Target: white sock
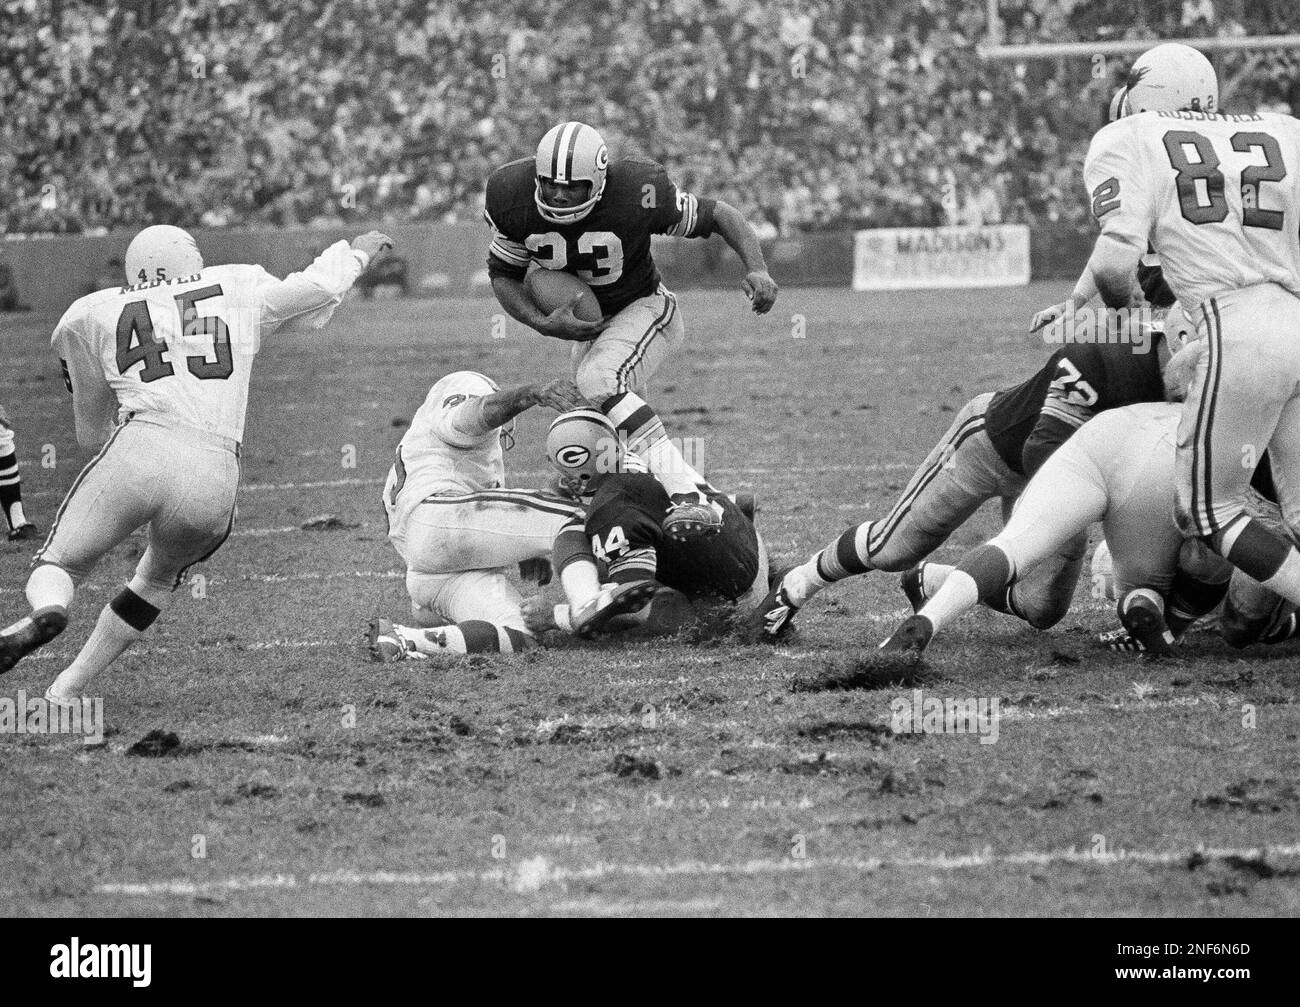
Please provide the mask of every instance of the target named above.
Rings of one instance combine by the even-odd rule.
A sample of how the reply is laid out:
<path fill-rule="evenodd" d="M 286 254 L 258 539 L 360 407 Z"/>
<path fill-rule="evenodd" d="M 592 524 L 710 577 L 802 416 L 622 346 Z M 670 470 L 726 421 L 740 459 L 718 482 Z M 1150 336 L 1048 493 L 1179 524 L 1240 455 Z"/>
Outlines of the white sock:
<path fill-rule="evenodd" d="M 578 608 L 587 603 L 600 592 L 600 584 L 598 570 L 594 561 L 584 558 L 578 558 L 566 564 L 560 573 L 560 581 L 571 608 Z"/>
<path fill-rule="evenodd" d="M 923 562 L 921 566 L 921 584 L 923 594 L 928 598 L 934 595 L 941 587 L 951 573 L 957 568 L 953 565 L 929 562 Z"/>
<path fill-rule="evenodd" d="M 821 576 L 818 567 L 818 560 L 821 554 L 819 552 L 803 564 L 790 570 L 783 579 L 782 584 L 786 596 L 794 606 L 801 607 L 814 596 L 832 583 Z"/>
<path fill-rule="evenodd" d="M 463 633 L 456 625 L 450 624 L 427 629 L 419 629 L 411 627 L 395 626 L 395 630 L 404 641 L 409 641 L 417 652 L 428 655 L 435 655 L 447 653 L 467 653 L 467 648 Z"/>
<path fill-rule="evenodd" d="M 1295 604 L 1300 604 L 1300 554 L 1293 548 L 1289 552 L 1282 565 L 1274 575 L 1262 583 L 1262 586 L 1280 595 Z"/>
<path fill-rule="evenodd" d="M 936 633 L 946 624 L 976 605 L 979 600 L 979 592 L 975 579 L 965 572 L 954 568 L 948 575 L 939 590 L 926 601 L 919 614 L 930 620 Z"/>
<path fill-rule="evenodd" d="M 144 632 L 131 627 L 107 605 L 102 610 L 92 633 L 72 663 L 52 682 L 51 689 L 63 698 L 76 698 L 82 695 L 84 690 L 91 680 L 114 661 L 136 641 L 144 636 Z"/>
<path fill-rule="evenodd" d="M 698 484 L 704 480 L 687 462 L 675 444 L 666 436 L 652 442 L 639 454 L 646 463 L 650 470 L 671 496 L 679 494 L 699 494 Z"/>
<path fill-rule="evenodd" d="M 66 611 L 72 603 L 75 593 L 75 587 L 71 576 L 63 569 L 55 565 L 42 563 L 35 568 L 29 576 L 26 587 L 26 597 L 33 611 L 51 608 L 60 608 Z"/>
<path fill-rule="evenodd" d="M 22 501 L 15 501 L 10 505 L 9 510 L 8 520 L 12 528 L 17 528 L 22 525 L 28 523 L 23 507 Z"/>

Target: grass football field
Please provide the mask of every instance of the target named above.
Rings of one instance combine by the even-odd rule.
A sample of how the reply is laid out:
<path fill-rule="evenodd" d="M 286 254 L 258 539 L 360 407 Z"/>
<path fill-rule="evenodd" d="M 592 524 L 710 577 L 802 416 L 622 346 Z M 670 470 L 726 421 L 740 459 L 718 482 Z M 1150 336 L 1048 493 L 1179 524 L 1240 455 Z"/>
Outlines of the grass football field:
<path fill-rule="evenodd" d="M 912 682 L 863 681 L 854 668 L 909 610 L 893 575 L 873 574 L 824 593 L 799 616 L 799 637 L 779 650 L 710 638 L 558 646 L 523 656 L 382 665 L 369 663 L 363 637 L 368 618 L 407 612 L 401 565 L 387 542 L 378 495 L 403 426 L 438 375 L 460 368 L 483 370 L 507 385 L 565 373 L 566 347 L 510 325 L 495 339 L 492 300 L 351 301 L 325 333 L 269 339 L 254 371 L 236 535 L 177 594 L 149 637 L 97 682 L 108 730 L 100 746 L 70 736 L 0 733 L 0 915 L 723 915 L 1300 915 L 1300 674 L 1294 646 L 1231 652 L 1210 633 L 1195 633 L 1182 660 L 1152 663 L 1097 650 L 1094 634 L 1114 625 L 1111 604 L 1093 600 L 1086 575 L 1071 614 L 1048 634 L 980 609 L 935 641 Z M 706 471 L 720 487 L 759 494 L 758 526 L 775 558 L 802 558 L 853 522 L 882 514 L 966 399 L 1029 375 L 1050 350 L 1024 332 L 1032 311 L 1064 293 L 1059 283 L 1014 290 L 867 295 L 836 290 L 786 289 L 770 317 L 754 317 L 739 292 L 684 292 L 687 344 L 654 380 L 652 399 L 674 435 L 702 438 Z M 17 431 L 28 514 L 45 528 L 80 466 L 67 395 L 46 345 L 53 317 L 4 316 L 0 397 Z M 0 680 L 0 697 L 37 696 L 87 637 L 99 609 L 126 579 L 142 548 L 138 537 L 108 556 L 79 594 L 67 634 Z M 893 734 L 890 703 L 919 688 L 929 697 L 999 699 L 997 743 L 969 734 Z M 547 413 L 525 414 L 506 464 L 511 486 L 540 482 Z M 31 548 L 0 542 L 0 620 L 26 613 L 22 589 Z M 947 560 L 994 533 L 999 512 L 989 504 L 937 554 Z M 135 746 L 152 731 L 175 733 L 179 745 Z"/>

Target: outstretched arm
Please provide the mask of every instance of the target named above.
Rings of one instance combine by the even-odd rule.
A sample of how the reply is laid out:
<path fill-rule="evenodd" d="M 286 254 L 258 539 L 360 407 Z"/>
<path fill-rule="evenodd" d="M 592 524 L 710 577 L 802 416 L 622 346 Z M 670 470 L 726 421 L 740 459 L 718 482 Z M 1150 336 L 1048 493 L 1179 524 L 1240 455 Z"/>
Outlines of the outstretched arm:
<path fill-rule="evenodd" d="M 768 272 L 757 234 L 737 209 L 719 199 L 713 210 L 714 228 L 741 259 L 747 274 L 741 288 L 750 299 L 755 312 L 761 314 L 768 312 L 775 302 L 778 291 L 777 285 Z"/>

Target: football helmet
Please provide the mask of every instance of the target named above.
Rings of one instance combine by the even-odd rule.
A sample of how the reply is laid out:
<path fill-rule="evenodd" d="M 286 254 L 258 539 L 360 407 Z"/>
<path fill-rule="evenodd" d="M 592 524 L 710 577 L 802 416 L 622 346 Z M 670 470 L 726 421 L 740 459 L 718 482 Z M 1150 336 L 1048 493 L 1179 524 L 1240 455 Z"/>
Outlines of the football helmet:
<path fill-rule="evenodd" d="M 598 130 L 579 122 L 571 121 L 556 126 L 549 130 L 539 143 L 535 157 L 535 202 L 539 213 L 547 221 L 559 224 L 573 223 L 586 217 L 602 197 L 606 182 L 609 156 L 607 147 Z M 589 198 L 572 207 L 559 207 L 548 204 L 543 198 L 542 185 L 543 180 L 567 184 L 586 181 L 592 183 Z"/>
<path fill-rule="evenodd" d="M 128 286 L 150 281 L 175 279 L 196 274 L 204 268 L 203 258 L 192 235 L 180 228 L 170 225 L 152 225 L 138 232 L 129 245 L 125 255 L 124 270 Z"/>
<path fill-rule="evenodd" d="M 585 496 L 594 491 L 594 484 L 605 476 L 622 470 L 621 458 L 622 452 L 617 430 L 605 414 L 593 409 L 576 409 L 562 414 L 553 421 L 547 435 L 546 447 L 548 460 L 559 473 L 567 488 L 577 496 Z"/>
<path fill-rule="evenodd" d="M 1117 108 L 1115 118 L 1147 111 L 1191 111 L 1216 114 L 1219 91 L 1216 73 L 1208 58 L 1196 49 L 1180 43 L 1163 43 L 1144 52 L 1133 64 Z"/>
<path fill-rule="evenodd" d="M 436 382 L 429 394 L 428 400 L 441 403 L 445 406 L 453 406 L 462 401 L 477 397 L 485 397 L 499 391 L 499 386 L 495 381 L 479 372 L 465 370 L 447 374 Z M 500 428 L 499 438 L 504 448 L 509 451 L 514 445 L 515 418 L 513 418 Z"/>

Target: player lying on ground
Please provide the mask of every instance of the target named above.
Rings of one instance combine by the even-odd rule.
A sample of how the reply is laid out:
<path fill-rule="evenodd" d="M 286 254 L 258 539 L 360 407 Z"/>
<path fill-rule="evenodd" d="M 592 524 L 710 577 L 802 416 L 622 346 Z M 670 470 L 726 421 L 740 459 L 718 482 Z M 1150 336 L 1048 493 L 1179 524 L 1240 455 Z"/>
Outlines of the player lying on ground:
<path fill-rule="evenodd" d="M 570 121 L 549 130 L 532 157 L 501 166 L 487 181 L 485 217 L 494 231 L 487 262 L 495 295 L 509 315 L 547 336 L 572 341 L 573 376 L 582 395 L 609 418 L 629 446 L 668 490 L 673 505 L 666 519 L 666 533 L 675 537 L 717 532 L 723 520 L 720 509 L 697 491 L 698 476 L 668 437 L 659 417 L 643 398 L 646 383 L 684 339 L 684 326 L 675 295 L 663 285 L 651 252 L 651 236 L 658 233 L 698 239 L 718 232 L 741 259 L 747 274 L 742 286 L 756 313 L 767 313 L 775 301 L 778 288 L 768 273 L 756 233 L 738 211 L 723 201 L 699 198 L 677 188 L 658 163 L 629 158 L 611 161 L 601 134 L 588 125 Z M 576 319 L 570 305 L 546 314 L 535 305 L 523 282 L 529 263 L 574 274 L 592 287 L 605 317 L 598 323 Z"/>
<path fill-rule="evenodd" d="M 103 609 L 87 643 L 47 690 L 47 699 L 66 702 L 82 696 L 90 681 L 146 632 L 190 566 L 209 557 L 224 543 L 232 529 L 251 366 L 264 336 L 289 327 L 322 328 L 366 266 L 393 244 L 377 231 L 331 245 L 306 269 L 280 281 L 258 265 L 205 266 L 192 236 L 178 228 L 162 225 L 143 229 L 130 243 L 125 258 L 127 285 L 90 294 L 74 302 L 56 326 L 52 341 L 67 374 L 79 444 L 99 451 L 77 477 L 59 509 L 47 539 L 35 557 L 25 593 L 32 613 L 0 632 L 0 673 L 63 632 L 76 587 L 102 556 L 142 526 L 148 526 L 147 547 L 128 585 Z"/>
<path fill-rule="evenodd" d="M 914 605 L 931 589 L 927 579 L 931 571 L 941 576 L 948 568 L 931 563 L 917 567 L 986 501 L 1000 497 L 1005 521 L 1028 479 L 1090 416 L 1136 402 L 1162 401 L 1165 395 L 1161 369 L 1179 345 L 1180 333 L 1148 326 L 1140 315 L 1114 320 L 1099 312 L 1088 332 L 1074 333 L 1077 343 L 1061 345 L 1035 375 L 1018 385 L 972 398 L 958 413 L 950 428 L 916 471 L 893 508 L 884 518 L 854 525 L 801 565 L 786 571 L 750 617 L 749 630 L 753 638 L 773 642 L 785 635 L 798 609 L 830 584 L 874 570 L 904 573 L 903 588 Z M 1086 529 L 1062 544 L 1058 554 L 1009 586 L 1004 596 L 985 599 L 992 608 L 1021 617 L 1037 630 L 1052 627 L 1064 616 L 1072 600 L 1087 546 Z"/>
<path fill-rule="evenodd" d="M 1228 566 L 1219 576 L 1230 575 L 1226 595 L 1218 611 L 1207 615 L 1203 622 L 1216 628 L 1224 640 L 1236 649 L 1256 644 L 1277 644 L 1293 638 L 1297 632 L 1297 606 L 1264 587 L 1239 570 Z M 1276 501 L 1267 454 L 1256 471 L 1249 496 L 1248 508 L 1251 516 L 1282 537 L 1291 537 Z M 1115 651 L 1140 652 L 1146 649 L 1122 627 L 1100 634 L 1100 642 Z M 1110 586 L 1112 563 L 1104 541 L 1094 555 L 1092 566 L 1094 579 L 1107 587 L 1107 596 L 1116 599 Z M 1171 611 L 1169 626 L 1175 642 L 1180 642 L 1191 621 Z M 1182 555 L 1187 556 L 1190 546 L 1203 546 L 1200 540 L 1192 539 L 1185 544 Z"/>
<path fill-rule="evenodd" d="M 1182 409 L 1177 403 L 1141 403 L 1105 412 L 1090 420 L 1049 458 L 1028 484 L 1003 532 L 966 554 L 927 601 L 881 647 L 886 650 L 923 650 L 936 633 L 978 602 L 1001 597 L 1017 578 L 1031 574 L 1036 565 L 1054 556 L 1064 543 L 1085 532 L 1094 522 L 1101 521 L 1113 563 L 1120 618 L 1126 630 L 1153 653 L 1166 651 L 1173 638 L 1165 622 L 1165 597 L 1174 587 L 1184 540 L 1173 522 L 1175 435 Z M 1219 603 L 1227 578 L 1220 577 L 1217 585 L 1194 582 L 1179 601 L 1182 608 L 1200 616 Z"/>
<path fill-rule="evenodd" d="M 1152 246 L 1158 251 L 1167 282 L 1202 330 L 1208 347 L 1185 404 L 1178 435 L 1177 518 L 1181 528 L 1268 589 L 1300 604 L 1300 550 L 1251 515 L 1247 506 L 1251 474 L 1267 449 L 1283 517 L 1293 533 L 1300 525 L 1300 309 L 1300 121 L 1278 113 L 1218 114 L 1218 82 L 1209 60 L 1186 46 L 1166 44 L 1145 52 L 1135 63 L 1126 100 L 1129 114 L 1096 133 L 1085 162 L 1085 180 L 1101 230 L 1088 264 L 1104 302 L 1123 305 L 1130 298 L 1132 265 Z"/>
<path fill-rule="evenodd" d="M 39 533 L 37 527 L 27 519 L 23 509 L 21 481 L 15 446 L 15 434 L 4 408 L 0 405 L 0 506 L 8 527 L 7 537 L 9 541 L 22 541 L 36 538 Z"/>
<path fill-rule="evenodd" d="M 510 438 L 516 416 L 537 405 L 563 412 L 586 404 L 570 380 L 500 390 L 493 380 L 477 372 L 461 371 L 443 377 L 432 388 L 399 445 L 383 493 L 390 540 L 407 567 L 406 581 L 414 626 L 373 619 L 368 632 L 372 656 L 383 662 L 448 653 L 515 652 L 536 645 L 521 615 L 521 595 L 506 576 L 506 569 L 518 565 L 521 573 L 544 583 L 550 578 L 549 558 L 555 537 L 566 522 L 582 514 L 577 502 L 546 491 L 504 488 L 503 440 Z M 576 617 L 580 628 L 596 613 L 594 606 Z"/>
<path fill-rule="evenodd" d="M 734 500 L 704 483 L 699 489 L 722 512 L 722 525 L 717 535 L 682 542 L 663 533 L 663 519 L 673 505 L 665 486 L 651 474 L 625 471 L 630 460 L 619 449 L 618 431 L 601 412 L 583 409 L 557 418 L 546 441 L 548 458 L 574 493 L 590 500 L 584 517 L 573 518 L 556 537 L 552 561 L 567 601 L 556 606 L 536 597 L 525 603 L 525 617 L 535 633 L 553 629 L 574 632 L 582 628 L 574 619 L 613 588 L 599 618 L 600 628 L 610 630 L 644 626 L 656 632 L 674 633 L 695 619 L 697 606 L 749 605 L 769 588 L 766 550 L 754 526 L 752 497 Z"/>

